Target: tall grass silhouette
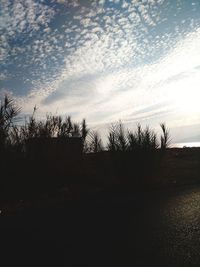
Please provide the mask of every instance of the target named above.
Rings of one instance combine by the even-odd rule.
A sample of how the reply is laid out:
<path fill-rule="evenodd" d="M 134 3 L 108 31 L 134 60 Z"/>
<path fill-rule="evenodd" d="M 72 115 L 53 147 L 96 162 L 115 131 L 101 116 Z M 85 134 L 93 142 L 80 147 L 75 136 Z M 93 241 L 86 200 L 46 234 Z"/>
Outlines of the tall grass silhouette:
<path fill-rule="evenodd" d="M 123 184 L 125 180 L 128 184 L 133 183 L 142 183 L 149 179 L 150 183 L 150 178 L 153 174 L 158 166 L 162 156 L 159 151 L 165 152 L 169 144 L 170 140 L 169 141 L 170 136 L 169 131 L 166 127 L 164 123 L 161 124 L 162 134 L 160 137 L 160 144 L 157 134 L 148 126 L 143 129 L 140 124 L 138 124 L 135 131 L 133 131 L 124 128 L 123 124 L 120 122 L 116 124 L 112 124 L 109 130 L 108 139 L 107 149 L 111 152 L 114 167 L 115 175 L 118 176 Z"/>
<path fill-rule="evenodd" d="M 70 116 L 63 117 L 47 114 L 46 119 L 42 120 L 37 120 L 36 115 L 38 108 L 34 107 L 33 112 L 29 118 L 24 123 L 16 124 L 20 110 L 11 98 L 5 96 L 0 107 L 0 152 L 1 158 L 4 163 L 4 172 L 8 174 L 0 181 L 3 188 L 7 188 L 7 191 L 12 186 L 13 190 L 23 191 L 25 192 L 47 190 L 47 188 L 53 188 L 67 184 L 78 182 L 84 183 L 84 179 L 94 183 L 96 177 L 100 181 L 109 181 L 114 180 L 122 186 L 132 187 L 143 184 L 147 182 L 151 182 L 151 177 L 158 167 L 164 153 L 168 147 L 170 142 L 170 135 L 169 130 L 163 122 L 160 125 L 162 132 L 160 137 L 148 126 L 144 128 L 138 123 L 135 131 L 126 128 L 121 121 L 110 126 L 108 133 L 106 146 L 104 146 L 101 137 L 98 132 L 89 129 L 84 118 L 81 123 L 73 122 Z M 80 158 L 77 153 L 70 161 L 73 151 L 68 147 L 69 151 L 63 152 L 56 151 L 56 156 L 60 153 L 62 157 L 51 157 L 42 150 L 47 149 L 48 153 L 54 153 L 50 148 L 54 146 L 59 139 L 61 143 L 71 139 L 72 142 L 80 142 L 83 149 L 83 156 Z M 28 157 L 28 144 L 36 144 L 39 152 L 36 157 Z M 59 144 L 57 149 L 62 148 Z M 9 157 L 4 157 L 6 153 Z"/>
<path fill-rule="evenodd" d="M 169 129 L 166 127 L 165 123 L 161 123 L 160 126 L 162 130 L 161 141 L 161 145 L 160 145 L 161 147 L 162 152 L 164 149 L 165 151 L 167 147 L 169 147 L 171 140 Z"/>
<path fill-rule="evenodd" d="M 87 152 L 94 153 L 102 152 L 104 148 L 103 147 L 102 139 L 101 138 L 97 131 L 90 131 L 89 137 L 87 141 Z"/>
<path fill-rule="evenodd" d="M 5 97 L 1 102 L 0 105 L 0 153 L 2 154 L 4 150 L 5 153 L 6 146 L 10 145 L 12 141 L 13 134 L 12 130 L 15 122 L 20 111 L 20 108 L 17 107 L 14 102 L 10 97 L 6 96 Z"/>

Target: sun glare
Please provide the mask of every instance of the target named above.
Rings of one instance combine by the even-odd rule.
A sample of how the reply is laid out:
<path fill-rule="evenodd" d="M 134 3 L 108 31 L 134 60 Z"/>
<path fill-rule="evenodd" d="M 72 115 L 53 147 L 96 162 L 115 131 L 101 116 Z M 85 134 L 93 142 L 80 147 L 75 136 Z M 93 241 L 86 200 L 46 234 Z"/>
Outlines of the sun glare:
<path fill-rule="evenodd" d="M 193 114 L 194 115 L 200 113 L 200 107 L 199 103 L 200 97 L 200 89 L 199 91 L 200 78 L 195 75 L 191 75 L 191 77 L 186 78 L 182 80 L 179 82 L 175 83 L 173 98 L 174 105 L 177 107 L 177 111 L 185 115 Z"/>

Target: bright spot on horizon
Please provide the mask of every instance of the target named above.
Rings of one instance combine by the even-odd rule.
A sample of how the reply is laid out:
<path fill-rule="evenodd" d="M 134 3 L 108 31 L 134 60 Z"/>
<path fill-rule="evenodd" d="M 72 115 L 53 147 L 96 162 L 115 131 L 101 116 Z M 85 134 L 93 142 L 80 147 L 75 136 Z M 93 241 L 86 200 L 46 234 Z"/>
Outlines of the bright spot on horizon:
<path fill-rule="evenodd" d="M 133 128 L 137 122 L 157 127 L 163 120 L 171 130 L 175 141 L 181 141 L 189 138 L 189 141 L 200 141 L 199 129 L 200 107 L 199 103 L 200 95 L 200 0 L 131 0 L 112 0 L 90 1 L 76 0 L 72 1 L 64 0 L 24 0 L 12 1 L 0 1 L 0 94 L 10 93 L 22 108 L 23 116 L 31 114 L 34 106 L 38 106 L 38 117 L 44 117 L 46 113 L 51 112 L 65 116 L 70 114 L 74 120 L 86 119 L 89 125 L 102 131 L 111 123 L 120 119 L 129 127 Z"/>

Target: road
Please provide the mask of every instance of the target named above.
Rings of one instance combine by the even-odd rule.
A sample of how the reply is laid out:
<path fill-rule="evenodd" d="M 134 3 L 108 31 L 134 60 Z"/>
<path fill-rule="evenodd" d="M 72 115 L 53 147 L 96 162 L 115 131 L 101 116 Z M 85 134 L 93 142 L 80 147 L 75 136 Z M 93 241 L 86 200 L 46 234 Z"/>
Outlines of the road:
<path fill-rule="evenodd" d="M 200 187 L 194 187 L 189 189 L 184 188 L 170 191 L 156 192 L 137 194 L 107 194 L 97 197 L 89 197 L 72 206 L 68 205 L 54 209 L 32 211 L 18 216 L 10 217 L 1 217 L 1 259 L 5 258 L 8 266 L 47 266 L 51 264 L 55 266 L 171 266 L 200 266 Z"/>

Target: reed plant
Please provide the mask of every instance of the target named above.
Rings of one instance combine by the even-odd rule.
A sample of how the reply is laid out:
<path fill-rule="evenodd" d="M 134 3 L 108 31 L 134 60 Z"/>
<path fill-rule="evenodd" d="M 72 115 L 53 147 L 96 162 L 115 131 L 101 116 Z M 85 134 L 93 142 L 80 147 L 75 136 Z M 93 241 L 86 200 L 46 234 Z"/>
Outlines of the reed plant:
<path fill-rule="evenodd" d="M 160 147 L 162 151 L 165 151 L 169 146 L 171 142 L 171 138 L 169 129 L 166 127 L 165 123 L 161 123 L 160 125 L 162 132 L 162 134 L 160 138 Z"/>
<path fill-rule="evenodd" d="M 165 124 L 161 124 L 162 134 L 160 138 L 160 143 L 157 135 L 154 130 L 147 126 L 143 129 L 141 125 L 138 124 L 135 131 L 130 130 L 125 128 L 121 122 L 118 123 L 114 125 L 111 125 L 109 130 L 108 137 L 107 149 L 112 152 L 113 158 L 113 169 L 118 177 L 123 180 L 128 179 L 130 184 L 130 180 L 140 182 L 147 178 L 145 177 L 150 177 L 157 168 L 160 162 L 161 155 L 158 151 L 165 151 L 169 144 L 169 131 L 166 127 Z M 134 180 L 132 179 L 134 176 Z"/>
<path fill-rule="evenodd" d="M 6 147 L 8 147 L 11 143 L 11 134 L 13 126 L 14 128 L 14 123 L 16 122 L 18 114 L 19 114 L 20 110 L 21 109 L 17 107 L 13 99 L 6 95 L 4 99 L 1 101 L 0 106 L 0 153 L 3 153 L 3 151 L 5 152 Z"/>
<path fill-rule="evenodd" d="M 47 114 L 46 119 L 39 121 L 36 117 L 37 108 L 35 107 L 32 114 L 24 124 L 14 124 L 17 120 L 20 109 L 15 104 L 13 100 L 6 96 L 0 105 L 0 155 L 9 149 L 16 152 L 17 154 L 26 156 L 25 150 L 28 140 L 36 138 L 42 140 L 45 138 L 71 138 L 76 137 L 81 138 L 85 153 L 93 153 L 95 156 L 95 165 L 97 176 L 107 176 L 118 177 L 121 183 L 129 184 L 144 181 L 144 177 L 150 177 L 155 170 L 163 154 L 158 151 L 165 152 L 170 142 L 170 135 L 169 130 L 163 122 L 160 125 L 162 132 L 160 137 L 147 125 L 144 129 L 139 123 L 135 131 L 125 128 L 121 121 L 110 126 L 107 138 L 107 146 L 104 148 L 101 137 L 97 131 L 89 130 L 84 118 L 81 123 L 73 122 L 70 116 L 63 117 Z M 32 185 L 45 187 L 48 182 L 52 186 L 62 180 L 58 180 L 58 176 L 62 176 L 65 172 L 66 177 L 74 177 L 76 172 L 76 168 L 74 164 L 69 164 L 65 160 L 65 170 L 59 168 L 64 168 L 57 161 L 50 164 L 47 159 L 40 163 L 36 158 L 33 162 L 26 159 L 25 162 L 27 172 L 33 178 Z M 57 176 L 57 182 L 53 179 L 46 178 L 41 181 L 41 177 L 46 177 Z M 16 161 L 10 157 L 5 168 L 9 167 L 10 162 Z M 29 184 L 24 174 L 23 183 Z M 83 165 L 88 163 L 86 161 L 79 164 Z M 43 170 L 38 173 L 38 169 Z M 87 171 L 90 173 L 91 169 Z"/>
<path fill-rule="evenodd" d="M 87 142 L 87 146 L 88 150 L 87 151 L 91 153 L 95 153 L 102 152 L 103 150 L 103 145 L 102 140 L 98 132 L 96 131 L 90 131 L 89 137 Z"/>

